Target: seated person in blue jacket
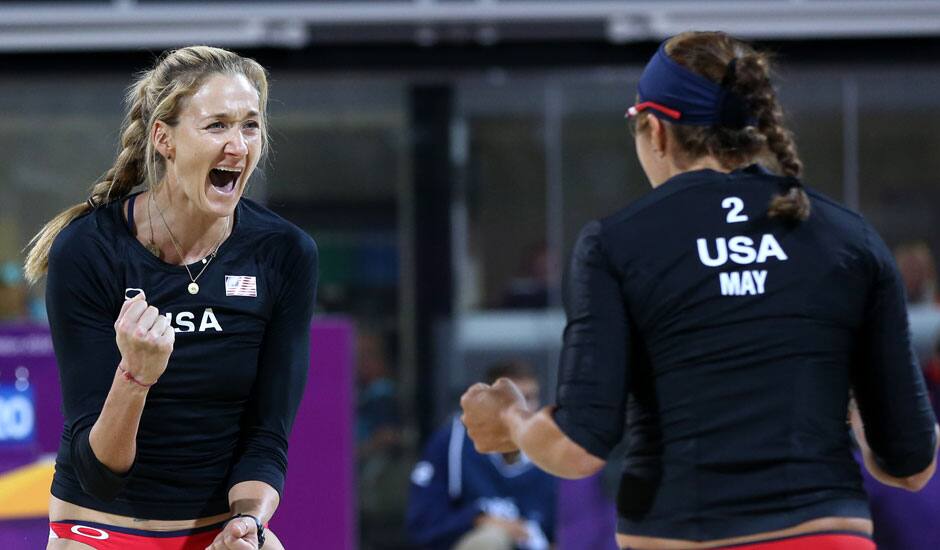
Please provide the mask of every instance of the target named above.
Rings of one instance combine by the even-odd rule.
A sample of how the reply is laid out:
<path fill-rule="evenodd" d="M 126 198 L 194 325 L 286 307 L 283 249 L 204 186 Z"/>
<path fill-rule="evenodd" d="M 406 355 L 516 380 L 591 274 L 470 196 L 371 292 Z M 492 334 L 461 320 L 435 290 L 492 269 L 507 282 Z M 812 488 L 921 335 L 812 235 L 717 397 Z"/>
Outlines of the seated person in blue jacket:
<path fill-rule="evenodd" d="M 433 435 L 412 472 L 407 518 L 407 528 L 413 542 L 428 550 L 548 550 L 554 539 L 557 479 L 539 469 L 521 452 L 482 454 L 477 452 L 458 416 L 454 417 Z M 531 366 L 521 362 L 508 362 L 492 365 L 485 374 L 486 382 L 491 383 L 502 377 L 511 379 L 521 390 L 531 411 L 539 408 L 539 385 Z"/>

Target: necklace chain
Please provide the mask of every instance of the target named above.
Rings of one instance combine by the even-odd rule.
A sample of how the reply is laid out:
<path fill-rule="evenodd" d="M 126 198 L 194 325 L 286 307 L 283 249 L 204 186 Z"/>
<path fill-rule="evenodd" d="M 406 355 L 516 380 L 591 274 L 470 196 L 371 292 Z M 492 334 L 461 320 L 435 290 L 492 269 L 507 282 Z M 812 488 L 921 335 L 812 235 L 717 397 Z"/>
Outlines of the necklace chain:
<path fill-rule="evenodd" d="M 152 190 L 150 195 L 148 195 L 147 207 L 149 232 L 150 232 L 150 239 L 146 247 L 152 254 L 159 258 L 163 255 L 162 254 L 159 248 L 155 243 L 153 224 L 153 219 L 151 206 L 153 202 L 152 195 Z"/>
<path fill-rule="evenodd" d="M 191 288 L 205 271 L 211 262 L 216 256 L 221 245 L 225 238 L 229 225 L 229 220 L 227 219 L 225 228 L 220 239 L 212 251 L 207 257 L 203 259 L 204 265 L 194 278 L 190 269 L 186 263 L 181 248 L 172 232 L 161 208 L 156 204 L 151 190 L 149 197 L 149 202 L 153 203 L 159 214 L 174 247 L 178 253 L 185 269 L 191 281 Z M 152 230 L 152 222 L 151 224 L 151 232 Z M 196 288 L 198 292 L 198 284 Z"/>

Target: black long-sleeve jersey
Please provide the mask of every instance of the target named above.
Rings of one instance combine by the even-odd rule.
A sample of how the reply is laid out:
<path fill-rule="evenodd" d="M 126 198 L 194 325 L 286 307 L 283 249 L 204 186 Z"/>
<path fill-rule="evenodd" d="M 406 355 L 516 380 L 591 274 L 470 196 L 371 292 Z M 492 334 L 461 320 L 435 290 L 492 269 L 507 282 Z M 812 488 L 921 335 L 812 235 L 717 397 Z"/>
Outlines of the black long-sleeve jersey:
<path fill-rule="evenodd" d="M 258 480 L 282 491 L 287 463 L 287 438 L 305 386 L 309 360 L 309 332 L 317 281 L 318 250 L 310 236 L 258 204 L 243 198 L 236 207 L 234 229 L 197 281 L 201 289 L 194 296 L 186 290 L 191 281 L 184 267 L 163 263 L 137 241 L 122 213 L 122 201 L 114 201 L 72 222 L 57 237 L 50 253 L 46 300 L 60 376 L 65 420 L 51 493 L 68 502 L 110 513 L 149 519 L 171 520 L 201 517 L 227 512 L 227 490 L 239 481 Z M 88 435 L 102 408 L 121 357 L 116 344 L 114 326 L 128 288 L 144 289 L 148 302 L 168 317 L 176 332 L 174 348 L 164 374 L 149 392 L 139 425 L 136 459 L 129 473 L 116 475 L 99 462 L 90 448 Z M 194 275 L 205 267 L 201 262 L 188 266 Z"/>
<path fill-rule="evenodd" d="M 629 450 L 618 499 L 620 533 L 695 540 L 712 540 L 780 529 L 823 516 L 869 517 L 867 503 L 846 424 L 850 387 L 858 400 L 869 442 L 888 474 L 906 477 L 927 467 L 935 454 L 934 418 L 918 363 L 911 351 L 903 288 L 891 254 L 874 230 L 860 216 L 809 190 L 813 215 L 801 224 L 770 219 L 766 212 L 773 195 L 786 192 L 792 181 L 753 167 L 727 174 L 704 169 L 675 176 L 632 205 L 584 228 L 576 245 L 567 278 L 565 302 L 568 319 L 560 365 L 556 422 L 567 436 L 594 455 L 605 459 L 627 428 Z"/>

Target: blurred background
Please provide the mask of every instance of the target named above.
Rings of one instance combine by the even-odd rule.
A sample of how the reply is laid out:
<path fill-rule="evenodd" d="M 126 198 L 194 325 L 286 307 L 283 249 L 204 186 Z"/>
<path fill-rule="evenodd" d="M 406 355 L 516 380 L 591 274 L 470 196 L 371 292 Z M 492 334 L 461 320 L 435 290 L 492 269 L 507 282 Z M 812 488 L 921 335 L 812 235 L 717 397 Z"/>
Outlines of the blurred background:
<path fill-rule="evenodd" d="M 568 254 L 580 227 L 648 192 L 623 116 L 645 62 L 662 39 L 685 30 L 724 30 L 777 52 L 779 93 L 805 165 L 805 182 L 864 214 L 899 254 L 912 303 L 915 343 L 926 365 L 936 365 L 938 322 L 936 284 L 940 229 L 940 2 L 851 0 L 596 1 L 506 0 L 357 0 L 227 1 L 79 0 L 56 2 L 0 1 L 0 322 L 6 327 L 41 327 L 46 322 L 42 285 L 27 289 L 22 279 L 23 248 L 46 220 L 68 205 L 84 200 L 95 179 L 111 165 L 116 149 L 125 87 L 165 49 L 194 43 L 227 47 L 258 60 L 270 70 L 273 153 L 246 193 L 315 236 L 322 252 L 318 314 L 348 319 L 355 328 L 350 377 L 356 396 L 349 426 L 354 466 L 354 544 L 359 548 L 411 548 L 404 526 L 410 472 L 429 436 L 455 409 L 459 394 L 494 362 L 511 359 L 532 365 L 541 384 L 543 401 L 552 401 L 554 368 L 564 324 L 560 286 Z M 13 386 L 23 377 L 0 365 L 0 384 Z M 0 431 L 0 455 L 16 448 Z"/>

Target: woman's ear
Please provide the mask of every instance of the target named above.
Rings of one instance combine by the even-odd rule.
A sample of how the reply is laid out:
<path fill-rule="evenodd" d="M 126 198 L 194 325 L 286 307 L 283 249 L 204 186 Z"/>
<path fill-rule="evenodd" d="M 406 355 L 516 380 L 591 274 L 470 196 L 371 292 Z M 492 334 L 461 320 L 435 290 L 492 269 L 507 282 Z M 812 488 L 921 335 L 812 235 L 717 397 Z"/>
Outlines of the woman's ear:
<path fill-rule="evenodd" d="M 172 136 L 170 132 L 170 127 L 163 121 L 157 120 L 154 124 L 151 131 L 151 140 L 155 148 L 162 156 L 168 160 L 172 160 L 175 150 L 172 143 Z"/>
<path fill-rule="evenodd" d="M 667 127 L 657 116 L 649 116 L 648 119 L 652 151 L 660 158 L 664 158 L 666 154 L 667 148 L 670 144 Z"/>

